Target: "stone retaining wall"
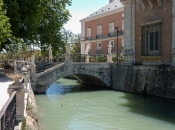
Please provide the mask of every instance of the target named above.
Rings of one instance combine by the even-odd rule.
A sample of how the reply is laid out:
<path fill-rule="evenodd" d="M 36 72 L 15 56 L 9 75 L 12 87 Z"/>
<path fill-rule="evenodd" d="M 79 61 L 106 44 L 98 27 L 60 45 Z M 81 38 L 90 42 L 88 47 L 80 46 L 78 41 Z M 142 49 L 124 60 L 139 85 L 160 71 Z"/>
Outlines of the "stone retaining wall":
<path fill-rule="evenodd" d="M 140 66 L 116 66 L 116 64 L 113 68 L 113 83 L 112 88 L 118 90 L 131 92 L 143 94 L 150 95 L 175 99 L 175 67 L 169 66 Z"/>

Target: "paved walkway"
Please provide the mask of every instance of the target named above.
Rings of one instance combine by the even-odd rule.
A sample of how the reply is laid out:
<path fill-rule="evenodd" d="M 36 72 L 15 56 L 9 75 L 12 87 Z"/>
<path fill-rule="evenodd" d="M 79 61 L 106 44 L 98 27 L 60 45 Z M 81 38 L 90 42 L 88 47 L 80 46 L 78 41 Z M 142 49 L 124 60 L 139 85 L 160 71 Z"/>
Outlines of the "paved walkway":
<path fill-rule="evenodd" d="M 9 97 L 8 92 L 7 94 L 7 89 L 9 85 L 13 83 L 14 81 L 6 76 L 7 75 L 1 74 L 0 75 L 0 111 L 8 99 Z"/>

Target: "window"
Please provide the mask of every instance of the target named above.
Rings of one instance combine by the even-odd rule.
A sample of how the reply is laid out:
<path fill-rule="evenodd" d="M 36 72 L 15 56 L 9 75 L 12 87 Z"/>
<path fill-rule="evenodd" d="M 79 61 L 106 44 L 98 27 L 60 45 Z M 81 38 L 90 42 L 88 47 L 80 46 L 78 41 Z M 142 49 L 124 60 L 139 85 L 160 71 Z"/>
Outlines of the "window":
<path fill-rule="evenodd" d="M 100 26 L 97 26 L 97 38 L 100 38 L 102 35 L 102 25 L 98 25 Z"/>
<path fill-rule="evenodd" d="M 102 46 L 101 42 L 98 42 L 97 45 L 97 49 L 101 49 L 102 47 Z"/>
<path fill-rule="evenodd" d="M 161 49 L 161 24 L 153 24 L 155 25 L 151 25 L 142 27 L 142 55 L 145 56 L 156 56 L 161 54 L 160 47 Z"/>
<path fill-rule="evenodd" d="M 91 28 L 88 28 L 87 31 L 87 36 L 88 38 L 91 37 Z"/>
<path fill-rule="evenodd" d="M 113 36 L 114 34 L 114 22 L 110 22 L 112 23 L 109 23 L 109 36 Z"/>
<path fill-rule="evenodd" d="M 98 35 L 101 35 L 101 28 L 98 28 Z"/>

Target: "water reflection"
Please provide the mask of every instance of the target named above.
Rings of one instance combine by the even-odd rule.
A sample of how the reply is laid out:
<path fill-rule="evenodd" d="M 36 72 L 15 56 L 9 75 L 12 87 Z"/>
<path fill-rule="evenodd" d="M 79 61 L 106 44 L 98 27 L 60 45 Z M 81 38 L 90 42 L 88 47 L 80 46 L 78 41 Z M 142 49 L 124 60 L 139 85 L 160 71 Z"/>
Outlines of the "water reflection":
<path fill-rule="evenodd" d="M 127 102 L 125 103 L 123 103 L 120 105 L 130 108 L 129 111 L 132 112 L 146 116 L 152 117 L 157 119 L 167 121 L 165 122 L 174 123 L 175 125 L 175 100 L 168 99 L 156 97 L 150 96 L 146 96 L 134 94 L 126 93 L 121 97 L 127 99 Z"/>

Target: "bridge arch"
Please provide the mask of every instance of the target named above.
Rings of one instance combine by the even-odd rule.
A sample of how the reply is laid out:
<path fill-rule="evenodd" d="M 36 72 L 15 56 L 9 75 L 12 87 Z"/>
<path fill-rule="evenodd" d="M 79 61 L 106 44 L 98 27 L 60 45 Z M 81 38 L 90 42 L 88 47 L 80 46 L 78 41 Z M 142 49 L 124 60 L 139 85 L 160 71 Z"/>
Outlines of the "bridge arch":
<path fill-rule="evenodd" d="M 111 65 L 109 64 L 104 63 L 104 64 L 95 63 L 91 64 L 83 63 L 65 63 L 63 64 L 58 66 L 36 76 L 37 78 L 36 82 L 35 80 L 35 85 L 32 86 L 34 92 L 37 93 L 45 93 L 49 86 L 57 80 L 61 78 L 65 77 L 69 75 L 73 75 L 82 83 L 91 84 L 99 86 L 107 87 L 111 87 Z"/>

